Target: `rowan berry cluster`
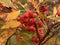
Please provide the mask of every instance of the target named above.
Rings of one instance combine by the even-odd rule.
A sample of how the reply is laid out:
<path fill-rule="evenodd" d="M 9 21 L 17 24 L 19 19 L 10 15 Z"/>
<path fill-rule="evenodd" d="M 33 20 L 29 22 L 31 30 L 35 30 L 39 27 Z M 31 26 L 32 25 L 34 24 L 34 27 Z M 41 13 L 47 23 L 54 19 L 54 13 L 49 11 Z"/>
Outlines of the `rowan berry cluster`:
<path fill-rule="evenodd" d="M 35 32 L 36 30 L 35 24 L 39 27 L 38 30 L 38 32 L 40 36 L 40 38 L 43 38 L 44 32 L 43 27 L 42 29 L 43 23 L 41 20 L 37 21 L 36 16 L 37 18 L 37 14 L 32 11 L 31 12 L 30 10 L 26 12 L 21 16 L 17 19 L 21 24 L 20 23 L 20 28 L 24 28 L 25 30 L 29 32 L 30 31 Z M 37 37 L 38 36 L 33 36 L 32 38 L 32 42 L 38 43 L 39 41 Z"/>

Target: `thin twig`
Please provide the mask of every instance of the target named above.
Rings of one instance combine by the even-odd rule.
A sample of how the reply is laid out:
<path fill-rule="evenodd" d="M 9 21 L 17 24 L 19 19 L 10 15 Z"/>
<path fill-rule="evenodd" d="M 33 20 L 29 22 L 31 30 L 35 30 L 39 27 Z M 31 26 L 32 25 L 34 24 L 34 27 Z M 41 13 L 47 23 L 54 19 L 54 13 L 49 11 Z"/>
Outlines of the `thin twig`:
<path fill-rule="evenodd" d="M 25 4 L 24 6 L 20 1 L 11 1 L 14 3 L 19 6 L 23 6 L 21 7 L 26 10 L 25 8 Z"/>
<path fill-rule="evenodd" d="M 48 35 L 49 35 L 50 31 L 51 30 L 48 30 L 44 37 L 43 36 L 43 40 L 42 38 L 40 42 L 43 42 Z"/>
<path fill-rule="evenodd" d="M 40 38 L 40 34 L 39 36 L 37 25 L 35 24 L 36 32 L 38 39 L 39 37 L 39 42 L 41 39 Z M 38 45 L 40 45 L 40 42 L 39 43 Z"/>
<path fill-rule="evenodd" d="M 22 3 L 18 1 L 19 6 L 20 4 L 25 10 L 25 7 Z"/>
<path fill-rule="evenodd" d="M 53 35 L 49 37 L 42 43 L 40 44 L 43 45 L 44 44 L 55 35 L 53 33 Z"/>
<path fill-rule="evenodd" d="M 59 26 L 58 24 L 60 24 L 60 22 L 53 24 L 52 27 L 49 29 L 48 30 L 47 32 L 41 41 L 41 44 L 43 42 L 43 44 L 48 41 L 49 39 L 52 38 L 54 35 L 56 35 L 56 33 L 58 33 L 59 31 L 58 31 L 59 29 L 56 31 L 55 32 L 52 32 L 53 31 L 52 28 L 54 28 L 54 27 L 57 28 Z M 49 33 L 52 32 L 54 34 L 45 40 L 46 37 L 48 37 Z M 51 30 L 52 30 L 52 31 Z"/>

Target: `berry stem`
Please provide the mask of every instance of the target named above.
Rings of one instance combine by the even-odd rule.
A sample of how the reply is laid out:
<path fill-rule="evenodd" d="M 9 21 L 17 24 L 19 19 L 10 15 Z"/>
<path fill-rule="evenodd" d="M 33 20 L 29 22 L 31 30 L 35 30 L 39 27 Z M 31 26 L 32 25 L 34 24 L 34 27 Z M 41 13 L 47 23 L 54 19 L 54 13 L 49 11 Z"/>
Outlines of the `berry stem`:
<path fill-rule="evenodd" d="M 37 25 L 35 23 L 36 31 L 37 36 L 39 39 L 39 41 L 42 40 L 40 38 L 40 34 L 39 36 Z M 40 42 L 39 42 L 39 44 L 37 45 L 40 45 Z"/>

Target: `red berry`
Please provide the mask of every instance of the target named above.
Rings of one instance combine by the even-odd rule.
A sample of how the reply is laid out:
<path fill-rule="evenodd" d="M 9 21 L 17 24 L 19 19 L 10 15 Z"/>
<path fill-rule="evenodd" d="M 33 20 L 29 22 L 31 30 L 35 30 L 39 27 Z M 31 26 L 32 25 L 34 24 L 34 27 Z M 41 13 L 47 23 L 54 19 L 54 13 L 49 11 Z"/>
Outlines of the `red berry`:
<path fill-rule="evenodd" d="M 18 16 L 17 21 L 23 22 L 22 21 L 24 20 L 24 16 L 23 15 L 19 17 Z"/>
<path fill-rule="evenodd" d="M 30 18 L 33 18 L 33 13 L 30 12 L 29 14 Z"/>
<path fill-rule="evenodd" d="M 20 35 L 19 38 L 21 40 L 23 40 L 23 36 Z"/>
<path fill-rule="evenodd" d="M 24 28 L 24 24 L 20 24 L 20 28 Z"/>
<path fill-rule="evenodd" d="M 29 29 L 31 31 L 36 31 L 36 28 L 34 26 L 30 26 Z"/>
<path fill-rule="evenodd" d="M 41 20 L 35 23 L 40 27 L 44 26 L 43 25 L 43 22 Z"/>
<path fill-rule="evenodd" d="M 44 34 L 44 32 L 43 28 L 39 28 L 38 31 L 38 32 L 40 36 L 40 38 L 43 38 Z"/>
<path fill-rule="evenodd" d="M 33 26 L 27 26 L 24 28 L 28 31 L 32 31 L 35 32 L 36 30 L 37 29 Z"/>
<path fill-rule="evenodd" d="M 40 34 L 40 38 L 42 39 L 43 38 L 43 34 Z"/>
<path fill-rule="evenodd" d="M 3 5 L 1 5 L 1 8 L 4 9 L 6 7 Z"/>
<path fill-rule="evenodd" d="M 37 15 L 38 14 L 33 14 L 33 17 L 36 17 Z"/>
<path fill-rule="evenodd" d="M 35 23 L 36 22 L 36 18 L 33 18 L 33 22 Z"/>
<path fill-rule="evenodd" d="M 46 5 L 42 5 L 42 8 L 44 12 L 48 10 L 48 7 Z"/>
<path fill-rule="evenodd" d="M 35 42 L 36 38 L 36 36 L 33 36 L 32 38 L 32 42 Z"/>
<path fill-rule="evenodd" d="M 58 10 L 57 15 L 60 16 L 60 11 L 59 12 Z"/>
<path fill-rule="evenodd" d="M 38 31 L 41 35 L 42 34 L 44 33 L 43 29 L 44 30 L 43 28 L 39 28 Z"/>
<path fill-rule="evenodd" d="M 45 6 L 43 10 L 46 11 L 48 10 L 48 7 Z"/>
<path fill-rule="evenodd" d="M 27 23 L 29 20 L 29 18 L 24 18 L 23 22 L 24 20 L 24 23 Z"/>
<path fill-rule="evenodd" d="M 23 23 L 24 21 L 24 16 L 23 15 L 18 18 L 20 18 L 20 22 Z"/>
<path fill-rule="evenodd" d="M 33 18 L 37 16 L 35 13 L 30 13 L 29 12 L 30 18 Z"/>
<path fill-rule="evenodd" d="M 17 18 L 17 21 L 20 21 L 20 18 Z"/>
<path fill-rule="evenodd" d="M 32 24 L 33 23 L 33 19 L 32 18 L 29 20 Z"/>
<path fill-rule="evenodd" d="M 20 19 L 23 19 L 24 17 L 24 15 L 20 16 Z"/>
<path fill-rule="evenodd" d="M 32 10 L 31 10 L 29 11 L 28 11 L 30 18 L 33 18 L 37 16 L 35 13 L 34 14 Z"/>
<path fill-rule="evenodd" d="M 28 22 L 29 24 L 30 25 L 34 24 L 36 22 L 36 18 L 30 18 Z"/>
<path fill-rule="evenodd" d="M 25 28 L 27 31 L 31 31 L 29 29 L 29 26 L 25 26 Z"/>
<path fill-rule="evenodd" d="M 29 13 L 27 11 L 24 15 L 24 17 L 28 18 L 29 17 Z"/>
<path fill-rule="evenodd" d="M 39 41 L 37 37 L 38 36 L 33 36 L 32 38 L 32 42 L 39 43 Z"/>
<path fill-rule="evenodd" d="M 29 22 L 26 24 L 30 26 L 34 24 L 33 18 L 31 18 L 27 21 Z"/>

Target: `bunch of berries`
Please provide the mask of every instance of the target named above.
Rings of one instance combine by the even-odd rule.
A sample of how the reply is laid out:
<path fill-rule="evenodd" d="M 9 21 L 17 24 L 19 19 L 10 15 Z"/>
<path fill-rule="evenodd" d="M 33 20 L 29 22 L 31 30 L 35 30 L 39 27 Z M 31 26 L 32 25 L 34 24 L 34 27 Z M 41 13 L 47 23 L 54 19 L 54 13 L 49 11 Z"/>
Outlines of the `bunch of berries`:
<path fill-rule="evenodd" d="M 26 12 L 16 20 L 18 21 L 22 24 L 20 24 L 20 28 L 24 28 L 25 30 L 29 32 L 30 31 L 35 32 L 36 30 L 35 23 L 39 28 L 38 27 L 38 32 L 39 34 L 41 39 L 43 37 L 44 33 L 43 34 L 44 31 L 42 27 L 43 26 L 43 22 L 41 20 L 37 21 L 36 17 L 37 17 L 36 13 L 34 13 L 34 12 L 30 10 Z M 36 35 L 36 38 L 34 35 L 32 38 L 32 42 L 34 42 L 38 43 L 39 41 Z"/>
<path fill-rule="evenodd" d="M 43 25 L 42 21 L 40 20 L 41 21 L 37 21 L 36 16 L 37 16 L 35 12 L 34 14 L 34 12 L 29 10 L 30 11 L 28 11 L 18 18 L 17 20 L 21 23 L 20 28 L 24 28 L 28 31 L 35 31 L 36 29 L 34 26 L 34 24 L 38 25 L 40 27 L 44 26 Z"/>

